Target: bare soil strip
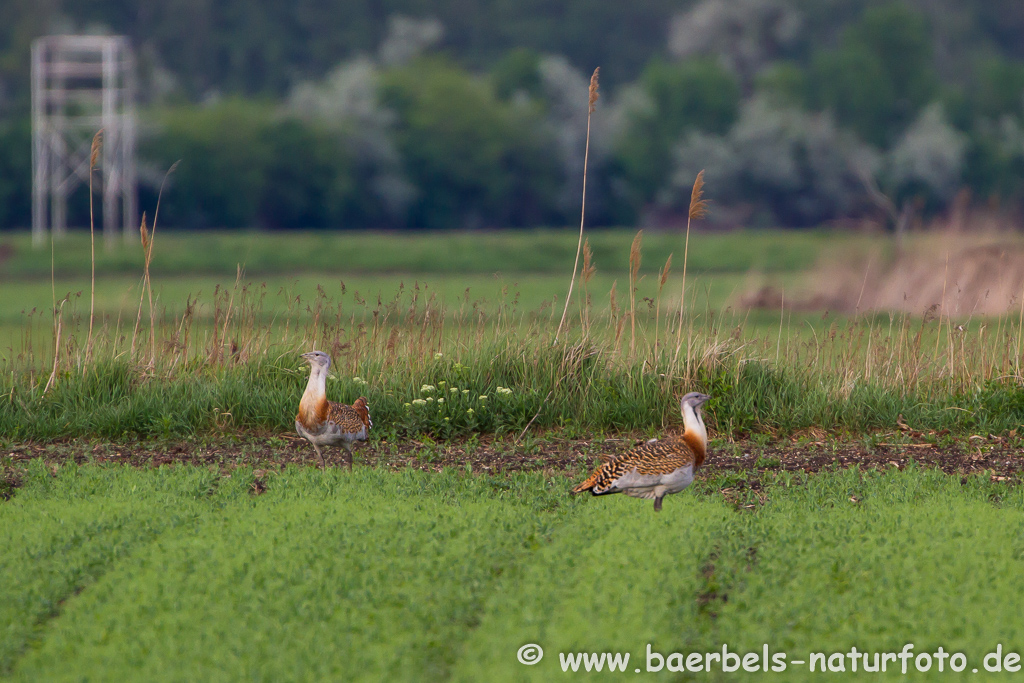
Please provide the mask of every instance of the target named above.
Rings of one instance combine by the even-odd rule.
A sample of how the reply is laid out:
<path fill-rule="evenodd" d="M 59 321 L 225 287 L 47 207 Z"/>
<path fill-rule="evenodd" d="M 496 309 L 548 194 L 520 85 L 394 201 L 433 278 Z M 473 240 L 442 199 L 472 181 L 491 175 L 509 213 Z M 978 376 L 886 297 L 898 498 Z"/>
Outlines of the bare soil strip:
<path fill-rule="evenodd" d="M 782 471 L 812 473 L 831 468 L 904 468 L 914 461 L 918 466 L 938 468 L 948 474 L 987 474 L 994 480 L 1024 480 L 1024 449 L 1019 438 L 973 436 L 966 440 L 948 440 L 943 444 L 910 442 L 893 433 L 891 442 L 885 434 L 858 441 L 843 441 L 824 437 L 811 442 L 806 436 L 760 444 L 753 441 L 713 442 L 702 473 L 705 478 L 724 475 L 749 479 L 750 488 L 757 488 L 763 474 Z M 9 497 L 20 483 L 22 470 L 29 460 L 41 458 L 54 470 L 66 463 L 126 464 L 141 468 L 181 464 L 219 468 L 225 475 L 242 466 L 253 467 L 258 478 L 292 464 L 314 467 L 316 462 L 309 444 L 294 435 L 239 434 L 209 440 L 114 443 L 77 440 L 53 443 L 18 443 L 0 451 L 0 497 Z M 411 440 L 394 443 L 382 439 L 356 449 L 355 466 L 413 468 L 436 472 L 446 467 L 481 473 L 505 473 L 532 471 L 575 476 L 598 462 L 600 457 L 614 455 L 642 442 L 635 434 L 597 440 L 566 439 L 550 434 L 517 444 L 510 438 L 485 438 L 447 443 Z M 339 451 L 333 449 L 325 454 L 331 467 L 343 466 Z"/>

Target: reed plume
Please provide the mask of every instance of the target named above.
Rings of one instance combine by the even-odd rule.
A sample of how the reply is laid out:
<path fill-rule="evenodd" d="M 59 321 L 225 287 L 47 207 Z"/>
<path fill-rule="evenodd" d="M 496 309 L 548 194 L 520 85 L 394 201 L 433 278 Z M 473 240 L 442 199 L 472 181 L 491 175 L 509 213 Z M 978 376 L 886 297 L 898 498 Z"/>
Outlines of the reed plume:
<path fill-rule="evenodd" d="M 573 272 L 562 316 L 554 338 L 556 344 L 564 324 L 571 298 L 579 264 L 580 251 L 582 247 L 585 210 L 586 182 L 589 151 L 589 143 L 591 123 L 591 116 L 594 111 L 599 95 L 598 83 L 600 66 L 594 70 L 591 78 L 588 93 L 588 112 L 583 174 L 583 184 L 581 210 L 580 233 Z"/>
<path fill-rule="evenodd" d="M 688 252 L 688 245 L 692 220 L 699 219 L 706 215 L 708 200 L 702 199 L 704 182 L 704 170 L 701 170 L 696 177 L 691 194 L 684 246 L 684 257 L 682 273 L 682 281 L 680 301 L 679 318 L 677 329 L 677 344 L 673 361 L 673 367 L 676 367 L 682 343 L 682 323 L 685 306 L 685 293 Z"/>

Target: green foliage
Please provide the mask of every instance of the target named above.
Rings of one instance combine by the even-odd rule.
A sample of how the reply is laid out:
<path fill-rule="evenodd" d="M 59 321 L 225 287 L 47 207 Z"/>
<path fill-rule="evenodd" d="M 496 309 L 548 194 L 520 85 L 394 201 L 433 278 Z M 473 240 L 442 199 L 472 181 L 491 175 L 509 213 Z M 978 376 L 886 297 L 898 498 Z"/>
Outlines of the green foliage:
<path fill-rule="evenodd" d="M 739 83 L 734 76 L 715 61 L 706 59 L 692 59 L 678 63 L 653 62 L 645 70 L 640 80 L 647 101 L 642 108 L 631 113 L 626 130 L 618 144 L 618 158 L 623 172 L 639 205 L 650 200 L 670 175 L 673 146 L 686 131 L 695 130 L 723 133 L 729 129 L 736 118 L 740 99 Z"/>
<path fill-rule="evenodd" d="M 781 61 L 773 64 L 765 69 L 757 75 L 756 84 L 757 92 L 771 99 L 776 106 L 785 107 L 799 107 L 805 104 L 808 85 L 806 72 L 798 63 Z"/>
<path fill-rule="evenodd" d="M 439 59 L 422 59 L 407 67 L 384 74 L 381 94 L 383 103 L 398 113 L 397 142 L 404 161 L 406 173 L 419 192 L 410 208 L 409 225 L 421 228 L 461 228 L 535 225 L 550 222 L 560 173 L 538 117 L 529 109 L 507 104 L 496 99 L 488 83 L 477 79 L 449 62 Z"/>
<path fill-rule="evenodd" d="M 167 169 L 177 160 L 181 162 L 170 179 L 161 202 L 160 220 L 166 226 L 303 228 L 337 226 L 351 213 L 358 213 L 354 174 L 349 154 L 341 137 L 293 119 L 279 119 L 270 108 L 238 99 L 207 107 L 184 107 L 158 112 L 159 132 L 144 144 L 142 153 L 156 168 Z"/>
<path fill-rule="evenodd" d="M 839 49 L 820 52 L 813 59 L 808 95 L 811 106 L 831 109 L 841 123 L 849 126 L 867 141 L 882 145 L 890 145 L 913 119 L 917 111 L 935 95 L 937 83 L 933 62 L 932 45 L 924 18 L 901 4 L 894 3 L 865 11 L 863 17 L 844 32 Z"/>
<path fill-rule="evenodd" d="M 1010 115 L 1020 118 L 1024 113 L 1024 64 L 997 58 L 991 58 L 984 61 L 979 68 L 973 91 L 972 104 L 979 115 L 995 119 L 1003 115 Z"/>
<path fill-rule="evenodd" d="M 160 116 L 161 136 L 151 139 L 142 149 L 142 154 L 156 162 L 161 170 L 165 170 L 177 161 L 181 162 L 170 182 L 161 209 L 164 225 L 189 225 L 202 228 L 253 226 L 257 220 L 260 196 L 265 184 L 264 172 L 270 156 L 265 135 L 269 112 L 263 107 L 239 100 L 233 100 L 209 107 L 189 107 L 167 111 Z"/>
<path fill-rule="evenodd" d="M 266 130 L 269 158 L 265 171 L 265 188 L 260 194 L 258 226 L 272 228 L 306 228 L 347 227 L 351 218 L 361 216 L 368 208 L 360 206 L 356 188 L 358 183 L 348 151 L 339 137 L 295 120 L 283 120 L 272 125 Z"/>
<path fill-rule="evenodd" d="M 494 65 L 489 72 L 496 96 L 503 100 L 507 100 L 521 92 L 532 98 L 539 98 L 543 96 L 541 79 L 539 71 L 541 55 L 535 51 L 525 48 L 512 49 Z"/>
<path fill-rule="evenodd" d="M 32 148 L 30 119 L 26 118 L 18 118 L 5 121 L 0 120 L 0 227 L 26 227 L 31 225 L 31 196 Z"/>

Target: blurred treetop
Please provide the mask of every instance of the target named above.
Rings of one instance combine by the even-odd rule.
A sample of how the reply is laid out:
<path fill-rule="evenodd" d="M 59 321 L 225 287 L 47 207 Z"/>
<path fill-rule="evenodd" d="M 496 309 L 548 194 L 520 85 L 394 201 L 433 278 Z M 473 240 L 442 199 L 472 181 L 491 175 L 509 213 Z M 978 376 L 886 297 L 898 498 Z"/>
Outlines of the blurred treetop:
<path fill-rule="evenodd" d="M 137 49 L 145 79 L 157 95 L 172 91 L 194 101 L 216 94 L 282 97 L 297 82 L 323 77 L 334 65 L 362 54 L 376 55 L 396 16 L 438 21 L 440 48 L 469 69 L 487 70 L 514 47 L 565 56 L 573 66 L 586 73 L 601 65 L 603 85 L 613 87 L 636 79 L 651 59 L 709 51 L 700 44 L 714 41 L 728 64 L 749 87 L 749 77 L 768 61 L 790 59 L 808 65 L 821 50 L 839 50 L 818 67 L 824 69 L 861 62 L 871 69 L 866 51 L 890 48 L 920 53 L 918 46 L 897 42 L 903 37 L 853 33 L 845 29 L 868 9 L 893 3 L 874 0 L 617 0 L 316 0 L 3 0 L 0 4 L 0 95 L 7 108 L 27 108 L 29 43 L 38 35 L 61 32 L 109 32 L 129 35 Z M 1024 59 L 1024 4 L 1019 0 L 907 0 L 901 3 L 925 18 L 929 31 L 919 30 L 910 40 L 932 40 L 940 77 L 962 82 L 970 78 L 976 61 L 988 57 Z M 897 73 L 890 86 L 903 86 Z M 913 100 L 922 93 L 906 93 Z"/>

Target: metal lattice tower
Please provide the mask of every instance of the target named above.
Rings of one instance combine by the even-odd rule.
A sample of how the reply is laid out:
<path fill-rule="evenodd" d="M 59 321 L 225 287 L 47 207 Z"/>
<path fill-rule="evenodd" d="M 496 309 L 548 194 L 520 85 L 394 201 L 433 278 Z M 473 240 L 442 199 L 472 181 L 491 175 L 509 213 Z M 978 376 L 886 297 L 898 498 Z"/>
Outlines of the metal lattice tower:
<path fill-rule="evenodd" d="M 33 242 L 43 244 L 48 224 L 57 237 L 67 230 L 67 199 L 83 183 L 88 187 L 91 144 L 94 133 L 103 128 L 103 146 L 93 187 L 102 190 L 102 221 L 104 235 L 109 243 L 115 238 L 119 221 L 126 235 L 135 229 L 137 208 L 136 134 L 134 60 L 128 40 L 121 36 L 46 36 L 33 41 L 31 66 L 33 133 Z"/>

